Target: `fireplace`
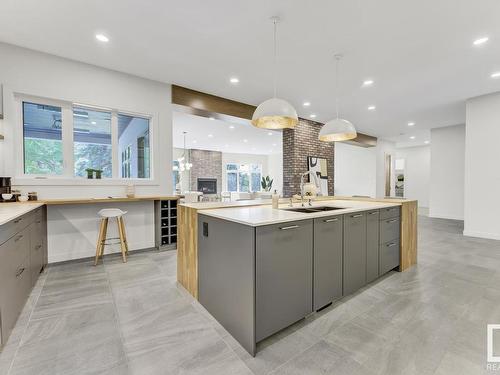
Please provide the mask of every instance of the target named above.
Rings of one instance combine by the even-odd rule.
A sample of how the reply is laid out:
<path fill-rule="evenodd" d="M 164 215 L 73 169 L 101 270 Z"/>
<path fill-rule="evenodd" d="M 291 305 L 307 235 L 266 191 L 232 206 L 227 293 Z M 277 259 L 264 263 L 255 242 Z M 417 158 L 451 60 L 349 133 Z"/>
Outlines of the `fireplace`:
<path fill-rule="evenodd" d="M 197 181 L 197 191 L 201 192 L 204 194 L 217 194 L 217 179 L 215 178 L 198 178 Z"/>

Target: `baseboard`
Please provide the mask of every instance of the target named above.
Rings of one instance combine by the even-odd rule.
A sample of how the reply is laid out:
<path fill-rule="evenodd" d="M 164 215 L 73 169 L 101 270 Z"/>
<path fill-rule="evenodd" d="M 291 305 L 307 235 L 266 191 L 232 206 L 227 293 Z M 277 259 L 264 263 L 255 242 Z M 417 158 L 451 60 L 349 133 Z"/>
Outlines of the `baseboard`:
<path fill-rule="evenodd" d="M 429 215 L 429 217 L 434 218 L 442 219 L 457 220 L 463 221 L 464 219 L 463 217 L 459 217 L 455 215 L 449 214 L 444 214 L 432 212 L 430 210 Z"/>
<path fill-rule="evenodd" d="M 464 230 L 463 233 L 464 236 L 480 238 L 496 240 L 500 240 L 500 234 L 492 233 L 481 232 Z"/>

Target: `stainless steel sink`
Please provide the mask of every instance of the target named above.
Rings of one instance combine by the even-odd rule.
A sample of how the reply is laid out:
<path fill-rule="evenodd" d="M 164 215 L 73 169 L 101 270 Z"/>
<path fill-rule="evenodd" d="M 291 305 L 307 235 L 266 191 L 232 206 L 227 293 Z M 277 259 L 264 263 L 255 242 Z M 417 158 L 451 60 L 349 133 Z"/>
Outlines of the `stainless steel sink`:
<path fill-rule="evenodd" d="M 329 211 L 337 210 L 341 209 L 345 209 L 347 207 L 341 207 L 321 206 L 313 207 L 315 206 L 311 207 L 306 207 L 288 208 L 284 208 L 281 210 L 286 210 L 295 212 L 304 213 L 315 213 Z"/>

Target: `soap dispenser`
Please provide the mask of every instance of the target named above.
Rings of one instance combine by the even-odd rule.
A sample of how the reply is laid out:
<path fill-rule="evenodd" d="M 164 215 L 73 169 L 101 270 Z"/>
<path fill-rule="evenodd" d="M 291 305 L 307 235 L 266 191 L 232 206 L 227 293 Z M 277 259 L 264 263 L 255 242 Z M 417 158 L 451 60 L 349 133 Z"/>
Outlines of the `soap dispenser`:
<path fill-rule="evenodd" d="M 278 195 L 277 190 L 274 190 L 274 193 L 272 195 L 272 208 L 274 209 L 278 209 L 279 203 L 279 193 Z"/>

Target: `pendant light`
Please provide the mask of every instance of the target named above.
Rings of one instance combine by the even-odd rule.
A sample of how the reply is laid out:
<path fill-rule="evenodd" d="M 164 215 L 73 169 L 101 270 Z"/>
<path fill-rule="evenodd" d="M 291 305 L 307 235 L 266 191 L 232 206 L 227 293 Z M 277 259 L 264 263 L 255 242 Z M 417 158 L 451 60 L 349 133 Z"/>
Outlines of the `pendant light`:
<path fill-rule="evenodd" d="M 291 104 L 284 100 L 276 97 L 277 87 L 277 37 L 277 24 L 279 21 L 279 17 L 271 17 L 274 27 L 274 75 L 274 97 L 263 102 L 257 107 L 253 115 L 251 123 L 256 127 L 267 129 L 275 129 L 294 128 L 298 121 L 297 113 Z"/>
<path fill-rule="evenodd" d="M 339 118 L 339 83 L 339 65 L 342 55 L 335 55 L 336 63 L 336 118 L 327 122 L 321 129 L 319 135 L 319 140 L 327 142 L 333 142 L 344 141 L 356 138 L 357 134 L 356 130 L 353 124 L 347 120 Z"/>
<path fill-rule="evenodd" d="M 178 166 L 174 166 L 173 169 L 174 171 L 178 171 L 182 172 L 191 170 L 192 164 L 187 160 L 186 159 L 186 136 L 187 132 L 185 130 L 183 133 L 184 141 L 184 145 L 183 152 L 182 156 L 177 159 L 177 161 L 179 165 Z"/>

